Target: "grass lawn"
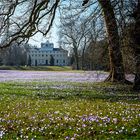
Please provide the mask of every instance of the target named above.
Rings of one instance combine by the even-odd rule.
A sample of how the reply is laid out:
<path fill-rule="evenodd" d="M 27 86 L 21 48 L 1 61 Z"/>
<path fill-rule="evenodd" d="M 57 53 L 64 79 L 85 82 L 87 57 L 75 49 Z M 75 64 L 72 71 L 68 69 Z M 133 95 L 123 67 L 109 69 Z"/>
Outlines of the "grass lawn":
<path fill-rule="evenodd" d="M 45 140 L 51 139 L 55 140 L 60 139 L 65 140 L 73 140 L 77 139 L 81 140 L 104 139 L 135 139 L 133 140 L 140 139 L 140 101 L 140 93 L 135 93 L 130 90 L 132 86 L 120 85 L 116 85 L 108 83 L 85 83 L 55 82 L 15 82 L 11 83 L 8 82 L 4 83 L 0 83 L 0 139 L 6 140 L 17 139 L 38 139 Z"/>
<path fill-rule="evenodd" d="M 28 70 L 43 71 L 70 71 L 73 69 L 69 66 L 0 66 L 0 70 Z"/>

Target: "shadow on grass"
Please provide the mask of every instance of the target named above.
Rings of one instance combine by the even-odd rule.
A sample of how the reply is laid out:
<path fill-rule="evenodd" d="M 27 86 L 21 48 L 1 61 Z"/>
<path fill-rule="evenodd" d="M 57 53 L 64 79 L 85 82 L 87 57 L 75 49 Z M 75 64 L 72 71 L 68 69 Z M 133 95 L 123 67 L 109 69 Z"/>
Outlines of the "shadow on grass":
<path fill-rule="evenodd" d="M 41 93 L 38 93 L 37 96 L 42 99 L 47 99 L 64 100 L 91 100 L 91 101 L 98 100 L 103 100 L 112 102 L 119 101 L 123 101 L 138 102 L 139 100 L 139 95 L 137 94 L 132 95 L 131 93 L 126 94 L 122 93 L 116 93 L 118 92 L 111 94 L 113 93 L 106 93 L 105 91 L 105 93 L 98 91 L 82 92 L 74 90 L 72 93 L 67 93 L 59 91 L 54 91 L 58 93 L 56 94 L 43 94 L 43 97 Z"/>
<path fill-rule="evenodd" d="M 19 97 L 22 96 L 26 96 L 27 98 L 31 98 L 43 100 L 88 100 L 94 101 L 95 100 L 103 100 L 113 102 L 123 101 L 132 102 L 139 102 L 140 100 L 140 93 L 138 92 L 131 91 L 132 87 L 133 86 L 120 85 L 116 85 L 118 86 L 109 83 L 109 84 L 96 83 L 91 85 L 89 85 L 83 84 L 85 85 L 75 83 L 77 84 L 68 83 L 71 85 L 67 87 L 69 88 L 61 88 L 50 85 L 40 84 L 36 86 L 35 84 L 31 83 L 28 84 L 30 85 L 24 84 L 20 84 L 22 83 L 17 84 L 7 83 L 2 83 L 4 84 L 0 84 L 0 89 L 1 91 L 0 95 L 4 94 L 11 95 L 15 95 Z"/>
<path fill-rule="evenodd" d="M 71 89 L 59 90 L 61 89 L 54 89 L 51 88 L 47 89 L 41 89 L 43 90 L 36 89 L 33 94 L 34 94 L 34 97 L 37 98 L 45 100 L 77 100 L 77 101 L 82 100 L 88 100 L 92 101 L 97 100 L 103 100 L 113 102 L 123 101 L 132 102 L 140 102 L 139 93 L 128 91 L 122 91 L 119 89 L 118 91 L 116 90 L 113 91 L 112 89 L 110 92 L 110 89 L 106 90 L 108 89 L 103 90 L 105 89 L 96 90 L 98 89 L 91 90 L 87 90 Z"/>

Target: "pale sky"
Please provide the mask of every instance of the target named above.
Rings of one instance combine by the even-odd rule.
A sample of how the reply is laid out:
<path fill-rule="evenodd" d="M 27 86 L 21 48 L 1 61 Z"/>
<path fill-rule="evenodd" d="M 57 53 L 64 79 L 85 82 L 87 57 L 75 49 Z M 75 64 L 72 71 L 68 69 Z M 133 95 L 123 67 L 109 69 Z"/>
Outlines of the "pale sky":
<path fill-rule="evenodd" d="M 42 37 L 44 36 L 40 33 L 37 33 L 34 37 L 30 38 L 29 42 L 28 43 L 32 45 L 34 45 L 38 47 L 40 47 L 40 46 L 42 42 L 46 42 L 48 40 L 52 43 L 54 43 L 54 47 L 58 48 L 59 47 L 58 44 L 58 33 L 57 35 L 58 30 L 56 24 L 56 22 L 54 22 L 54 23 L 51 30 L 48 34 L 47 37 Z"/>

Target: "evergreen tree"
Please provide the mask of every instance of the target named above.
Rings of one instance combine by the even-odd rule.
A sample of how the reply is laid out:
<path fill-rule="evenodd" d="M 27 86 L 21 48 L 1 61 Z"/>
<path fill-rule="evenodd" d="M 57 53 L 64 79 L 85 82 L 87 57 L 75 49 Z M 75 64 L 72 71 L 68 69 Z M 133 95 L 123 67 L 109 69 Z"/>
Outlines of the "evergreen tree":
<path fill-rule="evenodd" d="M 28 62 L 28 66 L 31 66 L 31 56 L 29 54 Z"/>
<path fill-rule="evenodd" d="M 54 58 L 51 54 L 50 58 L 51 56 L 50 61 L 50 66 L 54 66 Z"/>

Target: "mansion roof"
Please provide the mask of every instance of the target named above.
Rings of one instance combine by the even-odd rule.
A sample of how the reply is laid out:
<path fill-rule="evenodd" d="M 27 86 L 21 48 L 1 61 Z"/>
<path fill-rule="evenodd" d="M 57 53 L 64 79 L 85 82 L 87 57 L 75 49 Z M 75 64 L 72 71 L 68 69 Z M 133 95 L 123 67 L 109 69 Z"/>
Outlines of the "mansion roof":
<path fill-rule="evenodd" d="M 41 48 L 36 48 L 38 47 L 32 48 L 31 47 L 32 52 L 33 50 L 37 51 L 41 51 L 45 52 L 50 51 L 58 51 L 67 52 L 69 51 L 62 49 L 64 48 L 59 47 L 61 48 L 54 48 L 54 44 L 53 43 L 49 43 L 49 41 L 45 42 L 47 43 L 41 43 Z"/>

